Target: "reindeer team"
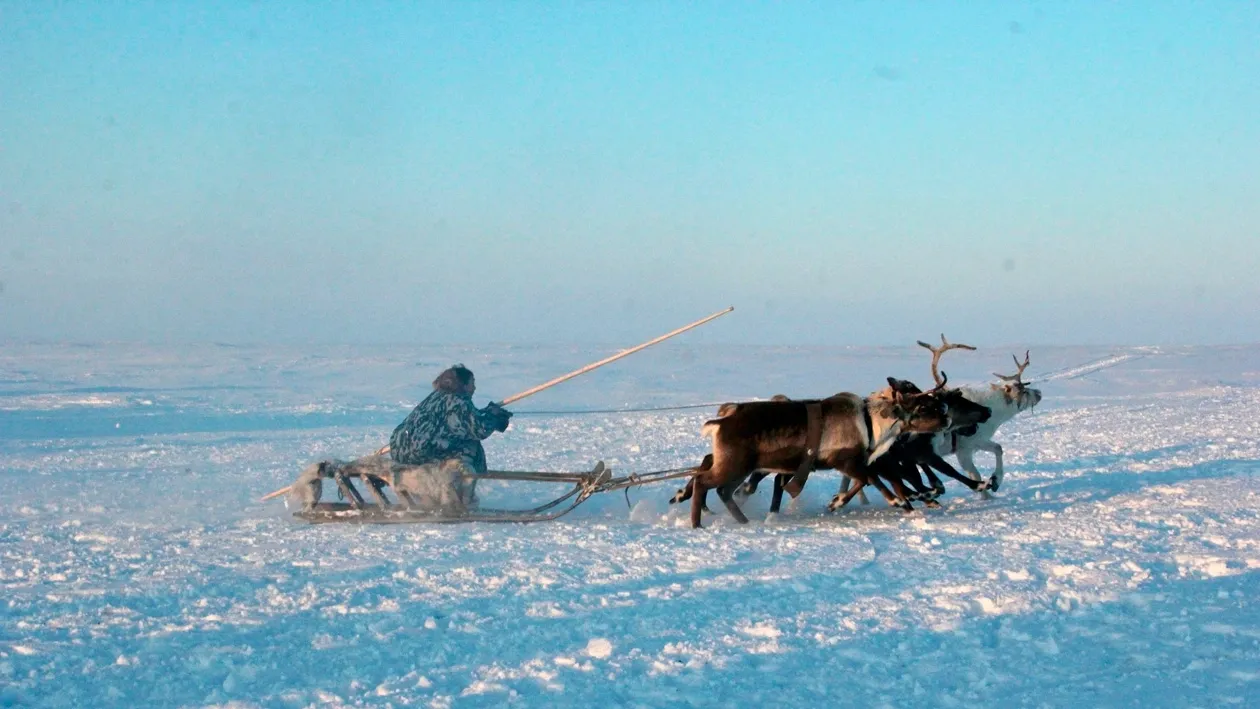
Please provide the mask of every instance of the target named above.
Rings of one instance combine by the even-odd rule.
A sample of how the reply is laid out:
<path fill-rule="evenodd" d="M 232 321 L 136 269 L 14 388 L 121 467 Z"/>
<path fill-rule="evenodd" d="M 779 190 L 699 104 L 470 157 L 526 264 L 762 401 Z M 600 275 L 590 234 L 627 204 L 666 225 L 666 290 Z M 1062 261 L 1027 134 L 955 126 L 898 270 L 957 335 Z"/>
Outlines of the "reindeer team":
<path fill-rule="evenodd" d="M 991 439 L 1000 425 L 1040 402 L 1042 394 L 1021 378 L 1030 361 L 1027 351 L 1022 364 L 1016 356 L 1014 375 L 995 374 L 1002 382 L 980 387 L 949 388 L 947 375 L 938 369 L 941 356 L 950 349 L 976 349 L 967 345 L 950 344 L 942 334 L 940 347 L 918 342 L 932 352 L 931 372 L 937 386 L 925 392 L 910 382 L 889 377 L 887 387 L 866 397 L 844 392 L 819 400 L 791 400 L 778 395 L 773 400 L 722 405 L 716 419 L 706 422 L 702 432 L 712 438 L 712 451 L 670 503 L 691 500 L 691 526 L 700 528 L 709 490 L 714 490 L 733 518 L 742 524 L 748 521 L 736 499 L 752 495 L 761 479 L 774 474 L 771 512 L 778 512 L 784 491 L 797 498 L 813 470 L 839 470 L 842 474 L 841 488 L 827 508 L 834 512 L 870 485 L 892 505 L 912 511 L 911 501 L 922 501 L 931 508 L 945 489 L 935 472 L 941 473 L 978 492 L 997 491 L 1003 481 L 1003 448 Z M 993 452 L 996 462 L 993 476 L 983 480 L 974 462 L 975 451 Z M 969 477 L 962 476 L 943 457 L 953 454 Z"/>

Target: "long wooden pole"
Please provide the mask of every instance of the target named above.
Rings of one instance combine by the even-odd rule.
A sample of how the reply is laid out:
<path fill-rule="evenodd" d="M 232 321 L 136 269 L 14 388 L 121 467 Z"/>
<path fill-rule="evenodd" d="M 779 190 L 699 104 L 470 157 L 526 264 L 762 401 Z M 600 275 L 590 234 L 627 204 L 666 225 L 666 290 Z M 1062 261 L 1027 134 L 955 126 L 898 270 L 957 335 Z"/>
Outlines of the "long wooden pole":
<path fill-rule="evenodd" d="M 547 389 L 551 387 L 657 344 L 689 330 L 700 326 L 732 311 L 733 306 L 644 343 L 583 367 L 579 369 L 522 392 L 505 398 L 500 404 L 505 406 Z"/>
<path fill-rule="evenodd" d="M 505 398 L 499 405 L 505 406 L 603 366 L 662 342 L 690 330 L 705 324 L 734 310 L 732 306 L 641 344 L 603 359 L 524 391 Z M 292 486 L 288 486 L 263 496 L 260 501 L 266 501 L 287 493 Z M 388 445 L 376 451 L 376 455 L 385 455 L 390 449 Z"/>

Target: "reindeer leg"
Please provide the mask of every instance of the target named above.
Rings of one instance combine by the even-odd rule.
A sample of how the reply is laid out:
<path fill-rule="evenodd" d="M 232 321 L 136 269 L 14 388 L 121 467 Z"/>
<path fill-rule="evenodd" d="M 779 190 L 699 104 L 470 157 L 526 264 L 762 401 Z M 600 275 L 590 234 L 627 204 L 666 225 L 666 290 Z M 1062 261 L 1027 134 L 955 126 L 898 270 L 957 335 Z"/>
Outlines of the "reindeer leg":
<path fill-rule="evenodd" d="M 888 481 L 896 498 L 903 501 L 908 505 L 909 504 L 910 494 L 900 478 L 896 477 L 892 477 Z"/>
<path fill-rule="evenodd" d="M 761 471 L 754 471 L 749 477 L 747 481 L 740 487 L 739 494 L 743 497 L 749 497 L 755 493 L 759 484 L 769 473 Z"/>
<path fill-rule="evenodd" d="M 687 501 L 693 497 L 694 478 L 687 482 L 685 486 L 676 491 L 675 495 L 670 499 L 669 504 L 675 504 Z M 707 505 L 703 505 L 703 511 L 707 513 L 711 513 Z"/>
<path fill-rule="evenodd" d="M 775 513 L 779 513 L 783 496 L 785 485 L 788 477 L 781 475 L 775 475 L 773 481 L 772 498 L 770 508 L 770 512 Z"/>
<path fill-rule="evenodd" d="M 870 482 L 883 496 L 890 506 L 898 507 L 908 512 L 913 510 L 912 505 L 903 498 L 899 498 L 893 494 L 878 476 L 871 476 Z"/>
<path fill-rule="evenodd" d="M 934 499 L 937 495 L 936 489 L 928 486 L 924 481 L 919 471 L 919 464 L 912 462 L 906 462 L 902 467 L 905 480 L 917 491 L 908 500 L 924 501 L 925 507 L 935 509 L 941 505 Z"/>
<path fill-rule="evenodd" d="M 994 474 L 991 489 L 996 491 L 1004 478 L 1003 463 L 1003 448 L 998 444 L 994 443 L 994 453 L 996 461 Z"/>
<path fill-rule="evenodd" d="M 908 466 L 912 481 L 920 486 L 922 490 L 921 499 L 926 500 L 931 500 L 939 495 L 937 486 L 933 485 L 933 481 L 931 475 L 925 476 L 922 474 L 918 463 L 910 463 Z M 937 481 L 938 486 L 940 481 Z"/>
<path fill-rule="evenodd" d="M 900 467 L 903 481 L 915 490 L 907 499 L 914 500 L 927 500 L 932 498 L 932 490 L 925 485 L 916 464 L 911 462 L 904 462 Z"/>
<path fill-rule="evenodd" d="M 934 469 L 966 486 L 972 491 L 976 491 L 980 488 L 982 483 L 977 482 L 958 473 L 949 463 L 939 456 L 932 456 L 927 459 L 927 465 Z"/>
<path fill-rule="evenodd" d="M 964 451 L 960 449 L 957 454 L 960 465 L 965 469 L 978 486 L 972 489 L 978 492 L 986 499 L 990 497 L 989 490 L 998 487 L 993 483 L 997 480 L 996 475 L 985 482 L 974 462 L 974 457 L 975 449 L 968 449 Z"/>
<path fill-rule="evenodd" d="M 694 477 L 692 479 L 692 490 L 690 520 L 693 528 L 702 528 L 701 519 L 702 513 L 706 506 L 706 502 L 708 489 Z"/>
<path fill-rule="evenodd" d="M 995 469 L 988 488 L 992 490 L 996 491 L 1000 485 L 1004 477 L 1003 464 L 1003 450 L 1000 444 L 991 441 L 977 443 L 976 448 L 990 452 L 995 456 Z"/>
<path fill-rule="evenodd" d="M 747 524 L 749 521 L 733 498 L 734 491 L 739 487 L 739 483 L 720 486 L 717 490 L 718 497 L 723 502 L 734 519 L 740 524 Z"/>
<path fill-rule="evenodd" d="M 961 448 L 956 452 L 956 456 L 960 465 L 971 477 L 977 484 L 982 478 L 975 464 L 974 457 L 974 450 Z"/>
<path fill-rule="evenodd" d="M 889 478 L 889 481 L 896 493 L 899 485 L 903 492 L 902 497 L 909 501 L 917 501 L 923 499 L 925 492 L 921 484 L 903 471 L 899 471 L 899 476 L 895 478 Z"/>
<path fill-rule="evenodd" d="M 866 486 L 866 482 L 859 482 L 853 489 L 846 492 L 837 492 L 830 502 L 827 506 L 827 510 L 830 514 L 848 504 L 850 499 L 851 501 L 855 495 L 862 491 L 862 487 Z"/>
<path fill-rule="evenodd" d="M 920 462 L 918 465 L 926 476 L 931 486 L 934 499 L 944 494 L 945 490 L 944 485 L 929 466 L 925 463 Z"/>
<path fill-rule="evenodd" d="M 694 477 L 687 481 L 683 488 L 680 488 L 670 500 L 668 504 L 677 504 L 691 499 L 694 491 Z"/>
<path fill-rule="evenodd" d="M 846 494 L 850 488 L 851 480 L 848 476 L 842 476 L 841 487 L 840 492 L 833 498 L 833 502 L 843 494 Z M 865 505 L 870 503 L 864 491 L 863 486 L 859 485 L 855 492 L 859 498 L 860 504 Z M 849 500 L 853 496 L 848 496 Z"/>
<path fill-rule="evenodd" d="M 809 472 L 795 474 L 790 476 L 789 480 L 785 485 L 785 489 L 794 500 L 803 492 L 803 488 L 809 477 Z"/>

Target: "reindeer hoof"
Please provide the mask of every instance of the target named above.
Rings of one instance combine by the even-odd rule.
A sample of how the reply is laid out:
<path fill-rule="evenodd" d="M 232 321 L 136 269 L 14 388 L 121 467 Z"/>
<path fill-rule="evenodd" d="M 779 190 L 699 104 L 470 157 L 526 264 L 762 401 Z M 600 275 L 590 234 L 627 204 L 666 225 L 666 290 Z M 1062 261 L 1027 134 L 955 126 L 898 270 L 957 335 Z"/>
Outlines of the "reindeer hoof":
<path fill-rule="evenodd" d="M 843 505 L 841 495 L 836 495 L 830 502 L 827 508 L 829 512 L 835 512 L 840 509 Z"/>
<path fill-rule="evenodd" d="M 933 509 L 938 509 L 942 507 L 942 505 L 934 499 L 929 499 L 924 502 L 926 508 Z"/>
<path fill-rule="evenodd" d="M 1000 479 L 995 476 L 989 478 L 988 483 L 986 489 L 991 492 L 996 492 L 999 488 L 1001 482 Z"/>

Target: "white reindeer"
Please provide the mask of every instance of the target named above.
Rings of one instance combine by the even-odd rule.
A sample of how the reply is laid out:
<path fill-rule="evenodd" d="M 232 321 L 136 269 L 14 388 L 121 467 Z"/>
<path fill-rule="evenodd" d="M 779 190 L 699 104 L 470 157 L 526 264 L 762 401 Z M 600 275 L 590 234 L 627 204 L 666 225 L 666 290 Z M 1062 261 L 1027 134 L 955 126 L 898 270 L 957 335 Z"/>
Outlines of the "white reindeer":
<path fill-rule="evenodd" d="M 1017 372 L 1013 375 L 994 374 L 1003 382 L 977 387 L 961 387 L 960 392 L 969 400 L 989 407 L 992 413 L 988 421 L 977 425 L 976 431 L 967 435 L 946 433 L 937 434 L 933 442 L 936 452 L 943 457 L 954 453 L 960 465 L 972 479 L 979 481 L 983 479 L 975 464 L 974 455 L 976 451 L 987 451 L 992 453 L 996 460 L 993 482 L 990 489 L 995 491 L 999 488 L 1003 478 L 1003 448 L 991 439 L 1000 426 L 1020 413 L 1038 404 L 1042 398 L 1041 390 L 1029 387 L 1022 379 L 1023 372 L 1029 365 L 1029 354 L 1027 350 L 1023 364 L 1014 356 Z"/>

